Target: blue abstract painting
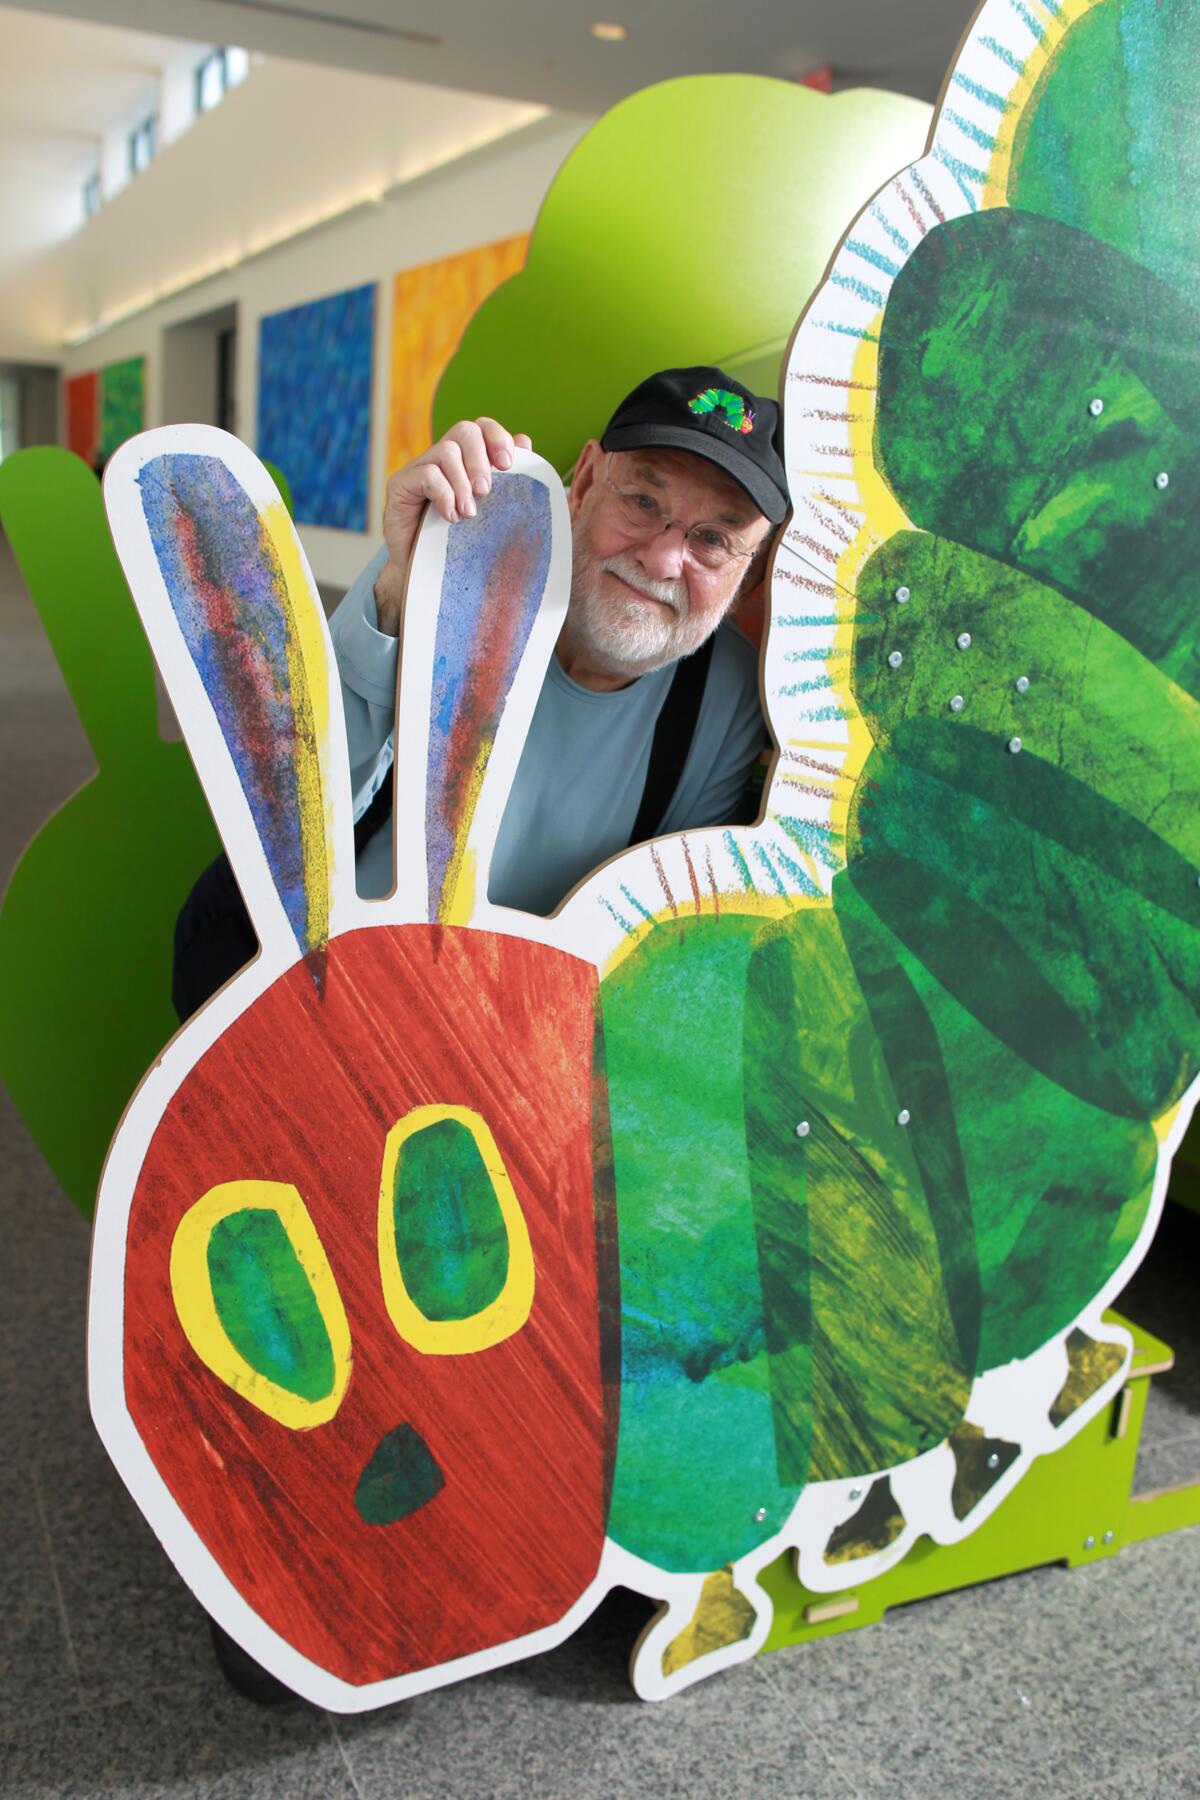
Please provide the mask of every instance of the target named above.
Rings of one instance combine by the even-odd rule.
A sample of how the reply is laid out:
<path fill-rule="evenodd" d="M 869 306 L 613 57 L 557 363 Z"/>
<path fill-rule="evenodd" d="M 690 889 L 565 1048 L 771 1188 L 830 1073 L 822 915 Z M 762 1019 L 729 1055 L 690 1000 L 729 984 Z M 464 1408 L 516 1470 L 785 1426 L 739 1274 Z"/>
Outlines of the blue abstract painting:
<path fill-rule="evenodd" d="M 369 284 L 266 316 L 260 321 L 257 454 L 281 468 L 291 484 L 297 523 L 360 531 L 367 527 L 372 385 L 376 306 L 376 284 Z"/>

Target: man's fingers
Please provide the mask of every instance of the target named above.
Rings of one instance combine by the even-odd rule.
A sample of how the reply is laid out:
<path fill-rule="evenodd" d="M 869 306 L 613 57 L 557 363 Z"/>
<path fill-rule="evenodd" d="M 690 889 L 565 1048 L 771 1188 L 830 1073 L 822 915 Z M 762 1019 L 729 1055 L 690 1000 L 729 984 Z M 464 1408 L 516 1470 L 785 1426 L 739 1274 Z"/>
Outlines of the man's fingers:
<path fill-rule="evenodd" d="M 460 451 L 472 493 L 478 496 L 488 494 L 491 486 L 491 460 L 489 443 L 482 427 L 492 421 L 460 421 L 446 436 Z"/>
<path fill-rule="evenodd" d="M 455 438 L 448 436 L 434 446 L 430 454 L 430 461 L 435 463 L 453 491 L 458 515 L 462 517 L 471 517 L 475 514 L 474 484 L 463 447 Z"/>
<path fill-rule="evenodd" d="M 512 467 L 513 452 L 516 447 L 531 448 L 531 442 L 527 434 L 512 434 L 495 419 L 485 416 L 474 421 L 483 436 L 491 465 L 497 469 L 506 470 Z"/>
<path fill-rule="evenodd" d="M 455 523 L 459 516 L 457 496 L 454 488 L 441 469 L 435 463 L 427 463 L 419 466 L 421 494 L 446 521 Z"/>
<path fill-rule="evenodd" d="M 459 421 L 420 458 L 391 477 L 385 512 L 385 537 L 392 507 L 398 508 L 398 518 L 414 505 L 428 501 L 449 523 L 476 515 L 476 499 L 491 491 L 493 470 L 511 468 L 515 448 L 532 448 L 528 434 L 513 434 L 489 416 L 472 421 Z"/>

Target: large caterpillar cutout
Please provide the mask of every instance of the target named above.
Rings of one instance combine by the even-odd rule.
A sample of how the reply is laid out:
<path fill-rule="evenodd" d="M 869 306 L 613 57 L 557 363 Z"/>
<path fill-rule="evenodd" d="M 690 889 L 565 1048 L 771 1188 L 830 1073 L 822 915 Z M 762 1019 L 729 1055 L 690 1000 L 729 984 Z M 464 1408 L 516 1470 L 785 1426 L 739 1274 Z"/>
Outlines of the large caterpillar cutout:
<path fill-rule="evenodd" d="M 842 1590 L 891 1568 L 921 1534 L 954 1543 L 1109 1401 L 1128 1366 L 1129 1337 L 1101 1317 L 1145 1251 L 1198 1086 L 1200 969 L 1196 291 L 1193 143 L 1181 70 L 1197 67 L 1197 22 L 1184 0 L 986 0 L 952 72 L 929 151 L 860 215 L 796 333 L 786 373 L 786 453 L 795 512 L 774 559 L 762 685 L 779 752 L 758 826 L 681 834 L 615 857 L 544 921 L 488 903 L 489 855 L 567 597 L 569 532 L 557 478 L 524 452 L 470 525 L 425 524 L 408 584 L 398 700 L 395 894 L 372 904 L 355 896 L 344 729 L 330 642 L 301 550 L 266 476 L 243 446 L 203 427 L 151 432 L 117 454 L 105 479 L 114 537 L 264 948 L 173 1041 L 136 1094 L 110 1153 L 97 1218 L 90 1324 L 92 1411 L 121 1474 L 204 1605 L 264 1664 L 308 1698 L 344 1711 L 371 1707 L 560 1642 L 618 1581 L 663 1602 L 634 1659 L 637 1691 L 655 1699 L 759 1649 L 771 1622 L 758 1572 L 789 1548 L 808 1588 Z"/>

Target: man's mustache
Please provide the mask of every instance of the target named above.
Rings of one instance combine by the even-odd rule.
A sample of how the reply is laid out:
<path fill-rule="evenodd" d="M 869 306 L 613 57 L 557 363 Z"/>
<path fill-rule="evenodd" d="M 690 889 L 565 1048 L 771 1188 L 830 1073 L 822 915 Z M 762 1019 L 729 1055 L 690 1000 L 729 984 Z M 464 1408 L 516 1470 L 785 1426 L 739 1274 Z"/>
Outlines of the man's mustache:
<path fill-rule="evenodd" d="M 628 553 L 617 553 L 599 561 L 597 567 L 602 572 L 613 572 L 624 582 L 643 595 L 670 606 L 678 617 L 685 617 L 687 609 L 687 585 L 681 581 L 661 581 L 647 576 L 645 572 Z"/>

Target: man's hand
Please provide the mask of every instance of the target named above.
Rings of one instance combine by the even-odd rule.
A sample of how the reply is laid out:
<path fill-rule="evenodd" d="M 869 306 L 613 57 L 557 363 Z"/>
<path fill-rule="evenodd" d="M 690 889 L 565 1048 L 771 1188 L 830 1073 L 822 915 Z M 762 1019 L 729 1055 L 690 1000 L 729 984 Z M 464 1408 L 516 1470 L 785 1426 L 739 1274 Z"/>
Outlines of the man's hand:
<path fill-rule="evenodd" d="M 418 528 L 426 505 L 431 503 L 444 519 L 452 523 L 475 515 L 477 498 L 490 492 L 493 471 L 511 468 L 514 447 L 531 448 L 529 435 L 509 432 L 494 419 L 482 417 L 474 421 L 459 421 L 425 453 L 391 475 L 387 482 L 382 530 L 390 558 L 374 584 L 379 630 L 387 635 L 398 636 L 405 581 Z"/>

